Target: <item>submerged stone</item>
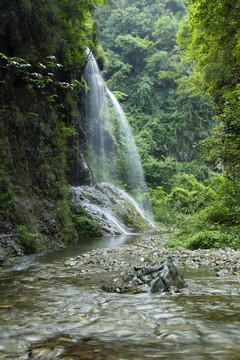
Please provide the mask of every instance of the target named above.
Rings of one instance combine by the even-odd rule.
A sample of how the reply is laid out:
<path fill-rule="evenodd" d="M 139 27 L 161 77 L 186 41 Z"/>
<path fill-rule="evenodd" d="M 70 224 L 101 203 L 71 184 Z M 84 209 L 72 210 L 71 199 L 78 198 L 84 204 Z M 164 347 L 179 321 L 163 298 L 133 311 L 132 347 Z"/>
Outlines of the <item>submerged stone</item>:
<path fill-rule="evenodd" d="M 144 292 L 159 293 L 173 291 L 178 291 L 185 286 L 183 277 L 175 266 L 170 258 L 158 262 L 145 264 L 138 267 L 134 267 L 128 271 L 112 279 L 107 283 L 103 285 L 102 289 L 108 292 L 127 293 L 137 293 Z"/>

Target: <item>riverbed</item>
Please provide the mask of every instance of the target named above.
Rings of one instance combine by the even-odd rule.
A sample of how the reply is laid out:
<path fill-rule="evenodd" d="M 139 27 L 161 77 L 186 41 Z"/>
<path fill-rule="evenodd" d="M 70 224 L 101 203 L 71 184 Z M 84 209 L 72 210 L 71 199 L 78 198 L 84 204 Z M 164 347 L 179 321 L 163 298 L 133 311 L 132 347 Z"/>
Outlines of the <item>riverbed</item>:
<path fill-rule="evenodd" d="M 193 252 L 183 249 L 177 251 L 164 248 L 163 244 L 168 235 L 166 230 L 157 235 L 149 234 L 108 237 L 92 240 L 86 239 L 67 248 L 22 258 L 12 267 L 1 271 L 0 312 L 0 345 L 1 359 L 36 359 L 46 360 L 61 359 L 65 360 L 90 359 L 100 360 L 129 359 L 140 360 L 144 359 L 191 360 L 240 360 L 240 285 L 239 281 L 240 253 L 229 249 L 217 251 L 200 250 Z M 102 285 L 115 274 L 140 263 L 170 256 L 184 277 L 187 286 L 179 292 L 158 294 L 143 293 L 139 294 L 126 294 L 108 293 L 101 289 Z"/>

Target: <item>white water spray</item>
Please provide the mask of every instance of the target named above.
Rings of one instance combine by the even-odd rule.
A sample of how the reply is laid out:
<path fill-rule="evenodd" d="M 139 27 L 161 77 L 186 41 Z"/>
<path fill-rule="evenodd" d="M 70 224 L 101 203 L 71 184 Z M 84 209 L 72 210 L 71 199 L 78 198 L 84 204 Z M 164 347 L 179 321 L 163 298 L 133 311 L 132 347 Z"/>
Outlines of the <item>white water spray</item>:
<path fill-rule="evenodd" d="M 134 189 L 142 193 L 146 193 L 147 191 L 144 175 L 140 158 L 132 132 L 129 125 L 125 115 L 117 99 L 109 89 L 106 89 L 108 95 L 117 113 L 118 117 L 118 122 L 122 139 L 122 143 L 123 141 L 126 155 L 125 157 L 126 167 L 126 175 L 128 187 L 133 191 Z"/>
<path fill-rule="evenodd" d="M 92 155 L 90 159 L 92 171 L 94 171 L 95 177 L 98 182 L 107 181 L 117 186 L 126 186 L 126 190 L 135 196 L 142 207 L 147 211 L 149 216 L 151 214 L 150 205 L 147 195 L 147 189 L 141 162 L 132 132 L 125 115 L 119 103 L 113 94 L 105 85 L 96 61 L 91 53 L 92 52 L 88 52 L 89 59 L 85 69 L 84 75 L 88 88 L 86 99 L 86 117 L 89 122 L 89 143 L 91 147 L 89 153 Z"/>

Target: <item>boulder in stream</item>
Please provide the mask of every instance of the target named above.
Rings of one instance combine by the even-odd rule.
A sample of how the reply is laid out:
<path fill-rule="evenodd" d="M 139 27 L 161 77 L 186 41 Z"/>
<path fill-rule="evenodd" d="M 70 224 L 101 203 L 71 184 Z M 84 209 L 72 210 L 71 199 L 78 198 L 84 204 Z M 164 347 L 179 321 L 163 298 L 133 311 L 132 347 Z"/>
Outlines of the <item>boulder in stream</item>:
<path fill-rule="evenodd" d="M 110 281 L 103 285 L 102 289 L 108 292 L 127 293 L 141 293 L 143 292 L 158 293 L 174 291 L 175 292 L 180 290 L 185 285 L 183 277 L 175 266 L 170 258 L 157 262 L 149 263 L 139 266 L 135 266 L 131 269 L 110 280 Z"/>

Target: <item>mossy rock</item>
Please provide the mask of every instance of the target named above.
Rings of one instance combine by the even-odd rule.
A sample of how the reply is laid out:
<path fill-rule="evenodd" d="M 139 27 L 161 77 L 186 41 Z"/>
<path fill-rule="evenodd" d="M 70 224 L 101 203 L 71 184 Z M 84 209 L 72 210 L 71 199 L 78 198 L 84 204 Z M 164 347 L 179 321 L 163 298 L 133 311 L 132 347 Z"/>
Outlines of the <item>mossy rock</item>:
<path fill-rule="evenodd" d="M 98 222 L 88 218 L 85 216 L 77 215 L 73 215 L 73 221 L 77 232 L 79 236 L 86 237 L 98 237 L 103 235 L 103 231 L 99 223 Z"/>
<path fill-rule="evenodd" d="M 113 206 L 113 208 L 120 218 L 124 224 L 126 226 L 134 231 L 148 231 L 150 227 L 149 226 L 146 221 L 136 210 L 132 204 L 125 202 L 123 207 L 121 208 L 122 207 Z"/>

